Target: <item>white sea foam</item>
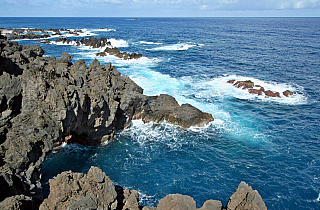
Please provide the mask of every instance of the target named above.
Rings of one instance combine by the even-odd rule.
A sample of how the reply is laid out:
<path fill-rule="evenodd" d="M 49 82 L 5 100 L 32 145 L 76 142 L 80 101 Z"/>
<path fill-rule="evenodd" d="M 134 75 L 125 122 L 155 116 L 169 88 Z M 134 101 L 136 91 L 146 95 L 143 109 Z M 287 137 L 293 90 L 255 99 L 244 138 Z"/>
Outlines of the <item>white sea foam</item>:
<path fill-rule="evenodd" d="M 177 43 L 179 44 L 168 45 L 154 48 L 148 49 L 145 50 L 156 51 L 175 51 L 188 50 L 190 48 L 198 46 L 199 45 L 194 44 L 182 43 Z"/>
<path fill-rule="evenodd" d="M 73 40 L 68 43 L 66 42 L 59 42 L 51 41 L 50 44 L 60 45 L 64 45 L 75 46 L 82 50 L 93 50 L 95 52 L 100 52 L 104 51 L 106 47 L 94 48 L 90 46 L 86 46 L 81 44 L 78 46 L 76 41 L 73 41 Z M 122 39 L 119 40 L 115 39 L 109 39 L 107 40 L 111 42 L 112 47 L 129 47 L 128 42 Z M 93 57 L 90 55 L 88 55 L 88 57 Z"/>
<path fill-rule="evenodd" d="M 129 47 L 129 43 L 126 41 L 122 39 L 117 39 L 119 40 L 112 38 L 107 40 L 110 41 L 112 46 L 115 47 L 119 48 L 120 47 Z"/>
<path fill-rule="evenodd" d="M 91 29 L 91 31 L 96 31 L 103 32 L 116 31 L 116 29 L 100 28 L 102 29 Z"/>
<path fill-rule="evenodd" d="M 143 41 L 138 42 L 141 44 L 154 45 L 161 45 L 162 43 L 153 42 Z"/>
<path fill-rule="evenodd" d="M 230 76 L 224 76 L 208 80 L 198 82 L 194 81 L 191 85 L 195 88 L 200 89 L 194 97 L 201 98 L 208 98 L 217 97 L 224 98 L 233 97 L 241 99 L 250 100 L 256 100 L 268 102 L 274 102 L 283 104 L 294 105 L 304 104 L 307 103 L 307 98 L 304 94 L 304 91 L 302 87 L 294 84 L 282 84 L 274 82 L 267 81 L 263 81 L 255 78 L 232 75 Z M 243 89 L 234 87 L 233 84 L 226 82 L 233 79 L 239 81 L 251 80 L 255 85 L 259 85 L 265 88 L 265 90 L 269 90 L 280 93 L 281 98 L 271 97 L 267 97 L 264 95 L 259 95 L 249 93 L 247 89 Z M 293 91 L 295 94 L 291 96 L 287 97 L 283 96 L 283 92 L 287 90 Z"/>

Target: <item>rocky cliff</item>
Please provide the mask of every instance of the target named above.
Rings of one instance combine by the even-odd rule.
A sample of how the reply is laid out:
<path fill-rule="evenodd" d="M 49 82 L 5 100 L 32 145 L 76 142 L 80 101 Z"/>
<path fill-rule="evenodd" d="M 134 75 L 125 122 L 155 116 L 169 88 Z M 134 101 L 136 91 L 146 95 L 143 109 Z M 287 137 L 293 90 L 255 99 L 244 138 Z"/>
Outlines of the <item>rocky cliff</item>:
<path fill-rule="evenodd" d="M 130 126 L 133 116 L 144 111 L 149 110 L 144 115 L 145 119 L 148 115 L 154 116 L 147 118 L 152 120 L 157 114 L 168 116 L 177 124 L 186 127 L 208 123 L 207 117 L 203 123 L 198 120 L 203 116 L 211 116 L 187 104 L 187 109 L 196 109 L 191 118 L 185 117 L 189 122 L 180 123 L 179 107 L 174 108 L 177 114 L 172 114 L 170 110 L 163 112 L 153 108 L 147 108 L 150 102 L 149 97 L 143 95 L 143 90 L 128 77 L 119 73 L 111 64 L 103 66 L 95 59 L 88 67 L 82 59 L 72 64 L 72 56 L 67 53 L 62 53 L 59 59 L 52 57 L 41 57 L 46 52 L 39 46 L 23 46 L 15 42 L 10 42 L 0 35 L 0 191 L 0 202 L 5 200 L 4 206 L 9 201 L 18 206 L 23 206 L 27 209 L 37 208 L 43 199 L 40 180 L 41 168 L 47 154 L 51 152 L 54 145 L 58 145 L 62 142 L 92 145 L 111 140 L 116 131 Z M 157 100 L 159 107 L 166 106 Z M 162 116 L 158 121 L 167 120 Z M 170 111 L 170 115 L 164 113 Z"/>

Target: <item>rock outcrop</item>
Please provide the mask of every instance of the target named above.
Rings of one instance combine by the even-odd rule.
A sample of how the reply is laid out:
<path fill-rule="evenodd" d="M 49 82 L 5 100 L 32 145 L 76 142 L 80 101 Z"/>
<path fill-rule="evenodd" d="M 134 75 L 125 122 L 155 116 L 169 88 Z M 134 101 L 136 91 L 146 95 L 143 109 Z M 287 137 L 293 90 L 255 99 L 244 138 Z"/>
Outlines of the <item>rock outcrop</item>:
<path fill-rule="evenodd" d="M 70 45 L 72 44 L 76 46 L 81 46 L 79 45 L 86 46 L 93 48 L 112 47 L 111 44 L 111 42 L 107 40 L 108 39 L 102 37 L 98 39 L 92 36 L 87 39 L 83 38 L 80 41 L 76 39 L 70 40 L 72 39 L 63 38 L 59 38 L 53 41 L 47 40 L 49 39 L 45 40 L 39 41 L 40 43 L 49 44 L 53 42 L 54 43 L 70 44 Z"/>
<path fill-rule="evenodd" d="M 1 53 L 0 62 L 0 148 L 0 184 L 1 188 L 0 201 L 8 197 L 22 194 L 31 197 L 39 204 L 42 200 L 42 193 L 40 179 L 42 164 L 47 154 L 52 150 L 53 144 L 58 145 L 67 138 L 69 143 L 79 143 L 89 145 L 97 144 L 104 141 L 111 140 L 116 131 L 130 126 L 132 117 L 136 109 L 147 103 L 147 97 L 142 94 L 143 90 L 125 75 L 121 75 L 111 64 L 102 67 L 96 59 L 89 67 L 81 60 L 71 64 L 72 56 L 63 52 L 60 59 L 42 57 L 44 51 L 38 46 L 22 46 L 15 42 L 0 40 Z"/>
<path fill-rule="evenodd" d="M 54 179 L 50 179 L 50 193 L 47 199 L 44 200 L 40 207 L 40 210 L 53 209 L 62 210 L 70 208 L 71 209 L 98 209 L 98 207 L 101 209 L 116 209 L 117 205 L 117 193 L 114 185 L 110 179 L 105 173 L 101 171 L 101 169 L 95 167 L 91 167 L 87 174 L 75 173 L 70 171 L 61 173 Z"/>
<path fill-rule="evenodd" d="M 189 128 L 192 126 L 197 126 L 202 127 L 206 125 L 210 122 L 214 120 L 211 114 L 205 113 L 201 111 L 195 107 L 189 104 L 183 104 L 180 106 L 174 97 L 164 94 L 160 94 L 159 96 L 153 97 L 149 97 L 149 102 L 146 106 L 142 107 L 142 110 L 134 116 L 134 119 L 142 119 L 146 123 L 153 121 L 157 123 L 162 121 L 166 121 L 172 124 L 178 125 L 184 128 Z"/>
<path fill-rule="evenodd" d="M 130 53 L 132 54 L 125 52 L 120 52 L 120 50 L 118 48 L 114 47 L 108 47 L 102 52 L 96 53 L 97 56 L 102 56 L 102 57 L 104 56 L 113 55 L 117 57 L 121 58 L 125 60 L 132 59 L 137 59 L 142 57 L 142 54 L 138 53 Z"/>
<path fill-rule="evenodd" d="M 40 210 L 55 209 L 100 209 L 123 210 L 141 210 L 196 210 L 196 203 L 193 198 L 187 195 L 175 194 L 170 194 L 161 199 L 156 207 L 143 207 L 139 205 L 139 193 L 135 190 L 124 189 L 119 186 L 114 186 L 108 176 L 97 167 L 91 167 L 87 175 L 80 173 L 75 173 L 70 171 L 61 173 L 55 178 L 49 181 L 50 185 L 50 193 L 48 198 L 44 200 L 40 207 Z M 221 201 L 213 200 L 207 200 L 199 210 L 265 210 L 267 209 L 259 193 L 244 182 L 241 182 L 236 191 L 230 198 L 226 207 L 223 207 Z"/>
<path fill-rule="evenodd" d="M 239 185 L 236 191 L 230 198 L 228 203 L 226 207 L 227 210 L 239 210 L 243 209 L 262 210 L 266 210 L 267 208 L 265 204 L 257 190 L 253 190 L 248 184 L 242 181 Z"/>
<path fill-rule="evenodd" d="M 281 96 L 279 92 L 275 92 L 270 90 L 265 90 L 265 88 L 260 86 L 261 85 L 255 85 L 254 82 L 253 82 L 249 80 L 243 81 L 230 80 L 226 82 L 233 84 L 234 86 L 238 88 L 247 89 L 249 93 L 259 95 L 263 95 L 266 97 L 274 97 L 281 98 Z M 283 96 L 288 97 L 294 94 L 292 91 L 288 90 L 287 90 L 282 93 Z"/>

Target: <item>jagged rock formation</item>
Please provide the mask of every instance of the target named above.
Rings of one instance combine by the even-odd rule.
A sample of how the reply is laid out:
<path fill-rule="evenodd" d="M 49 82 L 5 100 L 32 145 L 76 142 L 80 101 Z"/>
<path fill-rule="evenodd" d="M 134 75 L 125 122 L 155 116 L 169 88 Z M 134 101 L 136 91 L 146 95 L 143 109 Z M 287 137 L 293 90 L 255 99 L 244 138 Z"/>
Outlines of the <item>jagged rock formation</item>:
<path fill-rule="evenodd" d="M 97 167 L 91 167 L 87 175 L 76 173 L 70 171 L 61 173 L 55 178 L 49 181 L 50 185 L 50 193 L 48 198 L 44 200 L 40 207 L 40 210 L 55 209 L 95 209 L 128 210 L 156 210 L 196 210 L 196 203 L 193 198 L 187 195 L 175 194 L 169 194 L 160 200 L 157 207 L 143 207 L 139 206 L 139 193 L 135 190 L 130 191 L 119 186 L 114 186 L 108 176 Z M 244 182 L 241 182 L 236 191 L 230 198 L 228 203 L 225 208 L 220 201 L 214 200 L 207 200 L 199 210 L 265 210 L 267 209 L 259 193 Z"/>
<path fill-rule="evenodd" d="M 153 97 L 149 97 L 149 102 L 146 106 L 142 107 L 142 110 L 134 116 L 134 119 L 142 119 L 144 123 L 153 122 L 157 122 L 166 121 L 172 124 L 179 125 L 184 128 L 189 128 L 192 126 L 197 126 L 202 127 L 206 125 L 210 122 L 214 120 L 211 114 L 205 113 L 201 111 L 195 107 L 189 104 L 183 104 L 180 106 L 174 97 L 164 94 L 160 94 L 159 96 Z"/>
<path fill-rule="evenodd" d="M 270 90 L 265 90 L 265 88 L 260 86 L 261 85 L 255 85 L 254 82 L 253 82 L 249 80 L 243 81 L 230 80 L 226 82 L 233 84 L 235 87 L 244 89 L 248 89 L 248 92 L 252 94 L 261 95 L 265 94 L 265 97 L 274 97 L 281 98 L 280 93 L 278 92 L 274 92 Z M 292 91 L 288 90 L 287 90 L 282 93 L 284 95 L 282 96 L 288 97 L 294 94 Z"/>
<path fill-rule="evenodd" d="M 120 52 L 120 50 L 118 48 L 114 47 L 108 47 L 102 52 L 96 53 L 97 56 L 102 56 L 113 55 L 117 57 L 122 58 L 125 60 L 132 59 L 137 59 L 142 57 L 142 54 L 138 53 L 132 53 Z"/>
<path fill-rule="evenodd" d="M 62 53 L 59 59 L 52 57 L 42 57 L 44 50 L 39 46 L 22 46 L 15 42 L 6 41 L 0 34 L 0 192 L 0 201 L 12 201 L 16 206 L 24 205 L 37 207 L 42 201 L 42 190 L 40 181 L 41 167 L 46 157 L 51 151 L 54 145 L 58 145 L 64 141 L 89 145 L 97 144 L 112 139 L 115 132 L 121 129 L 128 128 L 134 115 L 148 106 L 148 97 L 143 94 L 143 90 L 129 78 L 120 74 L 110 63 L 104 67 L 95 59 L 88 67 L 82 59 L 72 64 L 72 56 L 67 53 Z M 124 204 L 129 206 L 136 195 L 131 193 Z M 199 115 L 203 115 L 201 111 L 195 110 Z M 186 128 L 187 121 L 182 124 Z M 166 105 L 159 103 L 162 107 Z M 129 193 L 122 193 L 126 196 Z M 188 104 L 187 109 L 191 108 Z"/>
<path fill-rule="evenodd" d="M 89 67 L 81 60 L 72 65 L 72 56 L 63 52 L 60 59 L 41 57 L 44 52 L 39 46 L 21 46 L 16 43 L 1 40 L 0 91 L 0 134 L 1 138 L 0 153 L 0 182 L 1 190 L 0 201 L 8 197 L 21 194 L 33 197 L 39 204 L 42 199 L 40 176 L 41 166 L 46 156 L 52 149 L 54 143 L 64 141 L 64 137 L 71 137 L 68 141 L 91 145 L 112 139 L 115 131 L 128 127 L 136 108 L 145 104 L 148 98 L 142 94 L 142 89 L 126 76 L 122 75 L 111 65 L 101 66 L 96 59 Z"/>
<path fill-rule="evenodd" d="M 102 37 L 98 39 L 92 36 L 87 39 L 83 38 L 80 41 L 76 39 L 70 40 L 72 39 L 63 38 L 59 38 L 53 41 L 47 40 L 40 41 L 40 43 L 49 44 L 53 42 L 55 43 L 72 44 L 76 46 L 81 46 L 79 45 L 88 46 L 93 48 L 112 47 L 111 42 L 107 40 L 108 39 Z"/>
<path fill-rule="evenodd" d="M 266 210 L 267 208 L 260 195 L 257 190 L 253 190 L 248 184 L 242 181 L 239 185 L 236 191 L 230 198 L 228 203 L 226 207 L 227 210 L 232 210 L 249 209 Z"/>

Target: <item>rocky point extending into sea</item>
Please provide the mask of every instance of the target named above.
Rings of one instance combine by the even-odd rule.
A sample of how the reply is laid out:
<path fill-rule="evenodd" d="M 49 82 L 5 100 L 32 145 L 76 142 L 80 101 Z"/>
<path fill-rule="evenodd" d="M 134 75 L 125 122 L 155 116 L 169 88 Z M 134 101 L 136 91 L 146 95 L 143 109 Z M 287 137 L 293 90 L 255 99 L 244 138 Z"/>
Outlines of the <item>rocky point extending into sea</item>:
<path fill-rule="evenodd" d="M 104 66 L 95 59 L 88 67 L 82 59 L 72 63 L 72 55 L 64 52 L 59 59 L 52 57 L 41 57 L 46 52 L 39 46 L 20 45 L 16 42 L 10 42 L 0 35 L 0 191 L 0 209 L 133 209 L 196 209 L 195 201 L 190 196 L 177 194 L 168 195 L 160 200 L 157 207 L 139 207 L 139 193 L 134 190 L 129 191 L 113 184 L 109 177 L 98 168 L 92 166 L 87 174 L 75 173 L 70 171 L 63 172 L 50 181 L 50 193 L 48 198 L 43 200 L 42 188 L 40 180 L 41 174 L 41 168 L 46 157 L 54 148 L 63 142 L 87 145 L 93 145 L 112 139 L 116 131 L 130 127 L 132 119 L 141 119 L 145 122 L 160 122 L 165 120 L 170 123 L 186 128 L 193 126 L 203 126 L 214 120 L 211 114 L 205 113 L 189 104 L 179 105 L 173 97 L 168 95 L 152 96 L 145 96 L 141 88 L 125 75 L 121 75 L 111 63 Z M 258 192 L 242 181 L 224 208 L 220 201 L 209 200 L 204 203 L 202 209 L 267 209 Z"/>

